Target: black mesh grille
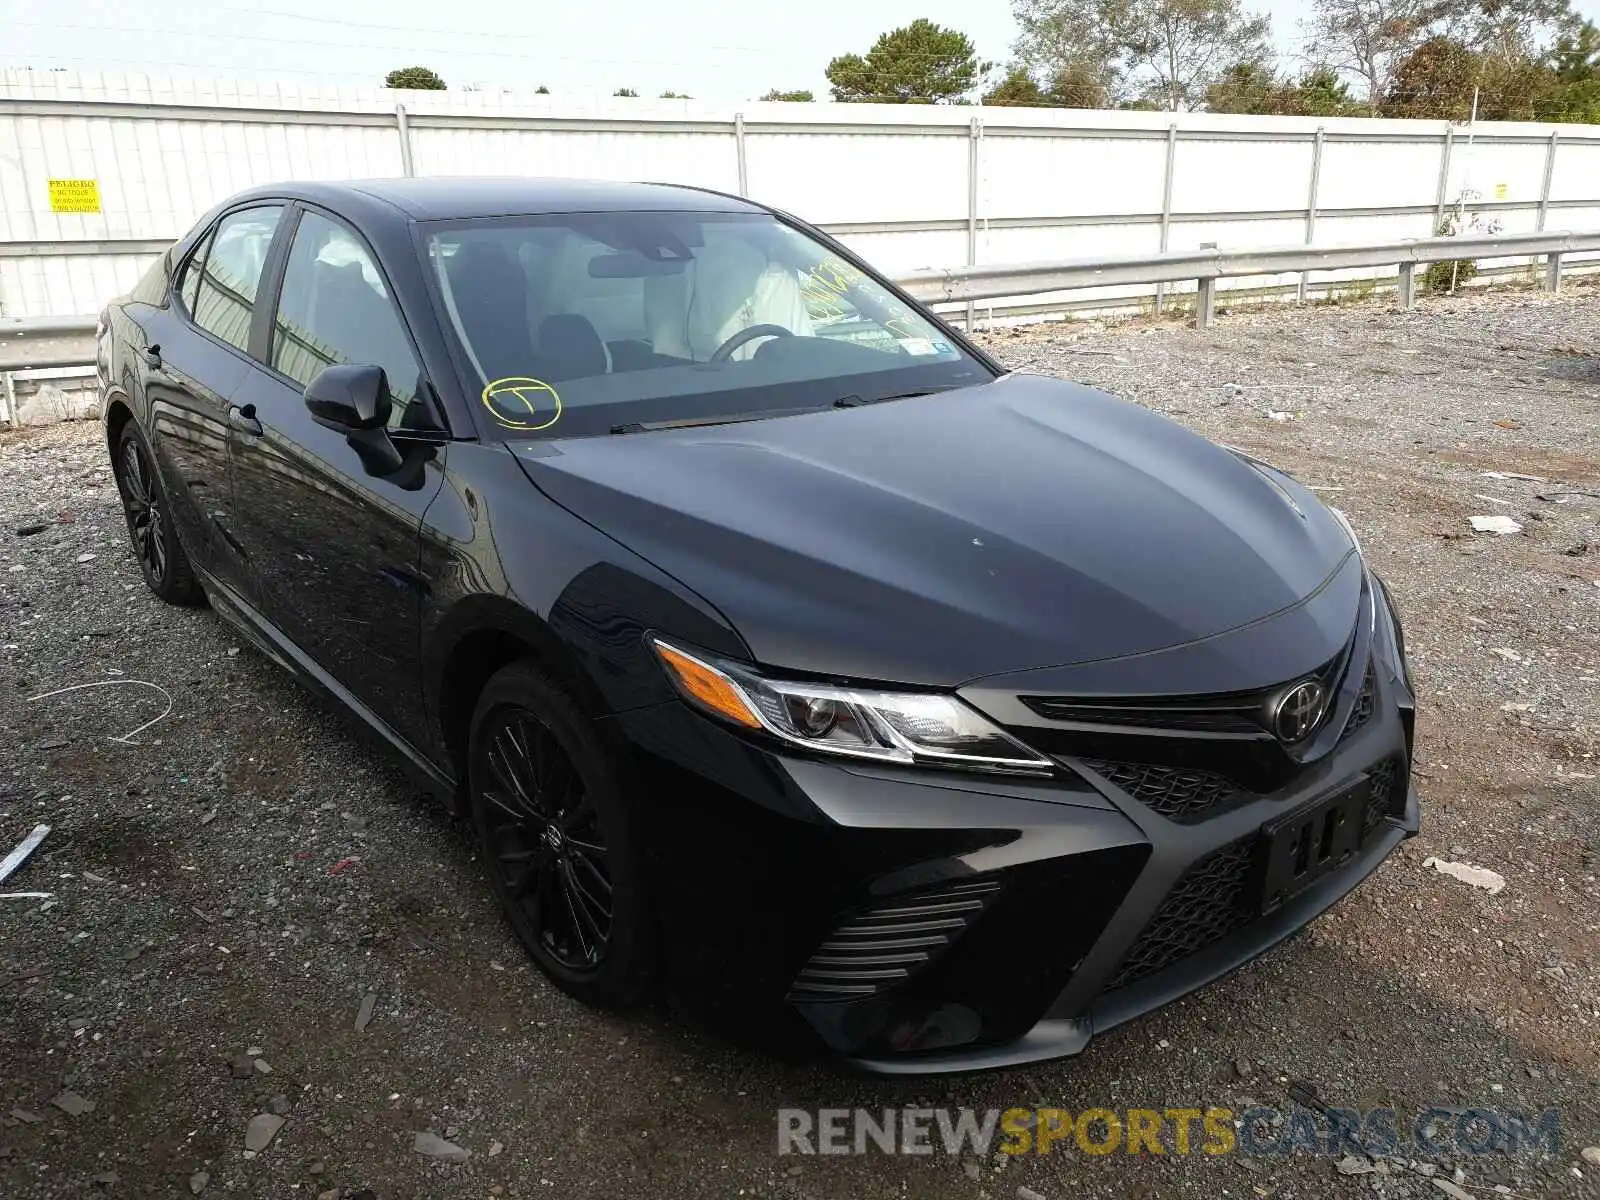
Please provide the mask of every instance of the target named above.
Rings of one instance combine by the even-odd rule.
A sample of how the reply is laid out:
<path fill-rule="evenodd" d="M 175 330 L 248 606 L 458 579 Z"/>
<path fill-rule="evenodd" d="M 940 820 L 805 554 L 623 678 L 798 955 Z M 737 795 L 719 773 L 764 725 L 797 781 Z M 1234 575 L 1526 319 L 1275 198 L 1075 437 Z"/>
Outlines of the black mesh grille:
<path fill-rule="evenodd" d="M 981 880 L 952 884 L 899 897 L 847 918 L 812 955 L 793 982 L 788 998 L 797 1001 L 830 1001 L 855 1000 L 872 995 L 907 980 L 945 950 L 983 910 L 1001 886 L 995 880 Z"/>
<path fill-rule="evenodd" d="M 1371 830 L 1385 819 L 1395 814 L 1404 802 L 1404 790 L 1398 786 L 1401 776 L 1401 768 L 1398 759 L 1388 759 L 1369 770 L 1370 788 L 1365 817 L 1365 829 Z"/>
<path fill-rule="evenodd" d="M 1371 666 L 1369 662 L 1364 678 L 1363 684 L 1354 706 L 1347 720 L 1342 736 L 1348 737 L 1359 729 L 1371 719 L 1375 710 L 1375 682 Z"/>
<path fill-rule="evenodd" d="M 1262 731 L 1266 700 L 1259 694 L 1251 693 L 1240 696 L 1190 697 L 1162 703 L 1140 698 L 1112 698 L 1095 700 L 1065 697 L 1019 696 L 1020 700 L 1035 713 L 1050 720 L 1091 724 L 1254 734 Z"/>
<path fill-rule="evenodd" d="M 1018 695 L 1020 702 L 1046 720 L 1077 724 L 1159 729 L 1166 732 L 1190 731 L 1251 736 L 1272 732 L 1270 715 L 1278 698 L 1297 681 L 1290 681 L 1267 688 L 1235 693 L 1165 697 L 1133 696 L 1085 697 Z M 1316 678 L 1331 694 L 1346 667 L 1349 647 L 1302 679 Z"/>
<path fill-rule="evenodd" d="M 1215 942 L 1249 921 L 1252 915 L 1244 903 L 1252 872 L 1252 852 L 1256 834 L 1223 846 L 1195 863 L 1180 877 L 1123 962 L 1108 987 L 1119 988 L 1161 970 Z"/>
<path fill-rule="evenodd" d="M 1223 776 L 1204 770 L 1168 767 L 1151 764 L 1112 762 L 1087 758 L 1080 761 L 1150 809 L 1178 823 L 1193 824 L 1230 810 L 1255 798 L 1254 794 L 1239 787 Z"/>

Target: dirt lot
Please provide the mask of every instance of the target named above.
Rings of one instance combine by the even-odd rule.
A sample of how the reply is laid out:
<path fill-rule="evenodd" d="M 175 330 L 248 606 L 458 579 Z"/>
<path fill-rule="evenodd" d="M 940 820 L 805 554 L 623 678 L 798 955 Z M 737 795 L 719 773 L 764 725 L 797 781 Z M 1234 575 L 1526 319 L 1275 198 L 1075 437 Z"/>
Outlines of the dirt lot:
<path fill-rule="evenodd" d="M 991 338 L 1006 362 L 1107 387 L 1286 467 L 1348 512 L 1405 612 L 1421 699 L 1418 765 L 1425 831 L 1311 932 L 1195 997 L 1096 1040 L 1079 1060 L 976 1078 L 888 1083 L 771 1061 L 655 1014 L 619 1019 L 580 1010 L 533 972 L 493 908 L 466 832 L 418 798 L 397 770 L 203 610 L 165 609 L 139 583 L 95 425 L 0 437 L 0 853 L 42 820 L 54 827 L 42 849 L 2 889 L 53 892 L 50 900 L 0 899 L 0 1196 L 473 1196 L 1148 1197 L 1442 1197 L 1452 1176 L 1469 1196 L 1600 1195 L 1600 1164 L 1579 1157 L 1600 1135 L 1600 499 L 1600 295 L 1583 288 L 1557 299 L 1511 292 L 1430 302 L 1411 314 L 1375 306 L 1244 313 L 1203 332 L 1170 325 L 1070 325 Z M 1287 1106 L 1294 1081 L 1309 1081 L 1330 1104 L 1561 1109 L 1563 1147 L 1553 1160 L 1457 1155 L 1342 1174 L 1328 1158 L 1082 1155 L 778 1158 L 775 1109 L 865 1106 Z M 1487 867 L 1507 881 L 1494 895 L 1423 866 L 1429 856 Z M 288 1118 L 265 1152 L 245 1156 L 246 1123 L 264 1111 Z M 431 1131 L 472 1153 L 462 1164 L 414 1151 L 418 1131 Z M 1473 533 L 1473 514 L 1514 517 L 1520 534 Z M 94 1104 L 75 1116 L 51 1103 L 64 1088 Z M 354 1028 L 365 995 L 376 997 L 365 1031 Z"/>

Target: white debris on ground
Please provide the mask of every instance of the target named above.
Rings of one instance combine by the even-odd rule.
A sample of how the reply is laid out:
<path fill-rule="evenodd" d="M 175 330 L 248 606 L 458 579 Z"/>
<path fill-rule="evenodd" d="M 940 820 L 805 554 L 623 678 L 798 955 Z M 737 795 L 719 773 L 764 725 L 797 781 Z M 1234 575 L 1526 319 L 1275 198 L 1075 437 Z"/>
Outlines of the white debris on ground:
<path fill-rule="evenodd" d="M 1503 876 L 1491 870 L 1463 863 L 1444 860 L 1430 856 L 1424 860 L 1423 865 L 1425 869 L 1430 867 L 1442 874 L 1487 891 L 1492 895 L 1497 895 L 1506 887 L 1506 881 Z"/>
<path fill-rule="evenodd" d="M 1523 527 L 1519 522 L 1508 516 L 1496 514 L 1494 515 L 1474 515 L 1469 518 L 1471 526 L 1475 531 L 1500 534 L 1513 534 L 1521 532 Z"/>

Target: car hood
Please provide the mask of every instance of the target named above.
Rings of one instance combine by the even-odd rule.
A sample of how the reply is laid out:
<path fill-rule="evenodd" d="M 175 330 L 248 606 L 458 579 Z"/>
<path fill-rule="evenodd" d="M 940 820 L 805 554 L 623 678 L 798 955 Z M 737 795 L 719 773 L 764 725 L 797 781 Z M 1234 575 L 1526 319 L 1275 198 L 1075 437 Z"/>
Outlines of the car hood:
<path fill-rule="evenodd" d="M 1350 537 L 1307 489 L 1135 405 L 1062 381 L 1015 374 L 978 387 L 854 408 L 726 425 L 513 445 L 530 478 L 547 495 L 695 590 L 724 614 L 760 663 L 798 671 L 898 683 L 950 686 L 992 674 L 1142 654 L 1214 636 L 1297 606 L 1328 581 L 1352 552 Z"/>

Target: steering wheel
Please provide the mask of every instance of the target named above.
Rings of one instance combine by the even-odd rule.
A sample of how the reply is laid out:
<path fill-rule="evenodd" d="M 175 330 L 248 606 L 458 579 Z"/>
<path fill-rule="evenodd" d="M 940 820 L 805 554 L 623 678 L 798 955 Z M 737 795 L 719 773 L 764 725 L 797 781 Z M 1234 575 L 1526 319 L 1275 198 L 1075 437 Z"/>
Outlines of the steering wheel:
<path fill-rule="evenodd" d="M 727 361 L 733 352 L 753 340 L 763 337 L 790 337 L 795 336 L 790 329 L 774 324 L 755 324 L 736 332 L 717 348 L 710 357 L 709 362 L 718 363 Z"/>

